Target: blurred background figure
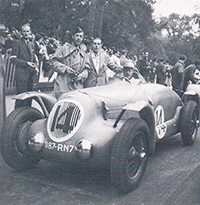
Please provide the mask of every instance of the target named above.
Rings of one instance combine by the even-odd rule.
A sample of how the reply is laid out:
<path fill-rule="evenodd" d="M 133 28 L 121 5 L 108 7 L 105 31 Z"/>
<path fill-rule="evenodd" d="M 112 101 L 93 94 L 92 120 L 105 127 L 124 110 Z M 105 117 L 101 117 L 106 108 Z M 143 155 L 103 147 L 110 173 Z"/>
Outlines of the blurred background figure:
<path fill-rule="evenodd" d="M 169 87 L 173 86 L 172 85 L 172 75 L 173 67 L 174 66 L 170 65 L 170 61 L 168 60 L 165 61 L 166 73 L 166 80 L 165 84 Z"/>
<path fill-rule="evenodd" d="M 128 51 L 124 49 L 124 50 L 121 51 L 120 61 L 120 65 L 123 67 L 126 63 L 128 61 L 127 57 Z"/>
<path fill-rule="evenodd" d="M 2 127 L 2 126 L 4 122 L 6 115 L 5 95 L 5 81 L 4 83 L 5 75 L 5 65 L 3 52 L 6 41 L 7 34 L 9 33 L 5 26 L 2 24 L 0 24 L 0 132 Z"/>
<path fill-rule="evenodd" d="M 155 81 L 159 84 L 165 85 L 166 75 L 166 68 L 164 64 L 164 59 L 159 59 L 158 61 L 158 65 L 156 67 L 156 71 L 157 81 Z"/>
<path fill-rule="evenodd" d="M 149 82 L 154 83 L 156 83 L 156 66 L 158 65 L 157 60 L 157 58 L 152 58 L 154 59 L 150 60 L 150 65 L 149 78 Z"/>
<path fill-rule="evenodd" d="M 184 75 L 185 62 L 187 59 L 188 58 L 184 55 L 181 55 L 178 60 L 175 64 L 173 69 L 172 78 L 172 86 L 174 91 L 181 97 L 182 97 L 183 91 Z"/>

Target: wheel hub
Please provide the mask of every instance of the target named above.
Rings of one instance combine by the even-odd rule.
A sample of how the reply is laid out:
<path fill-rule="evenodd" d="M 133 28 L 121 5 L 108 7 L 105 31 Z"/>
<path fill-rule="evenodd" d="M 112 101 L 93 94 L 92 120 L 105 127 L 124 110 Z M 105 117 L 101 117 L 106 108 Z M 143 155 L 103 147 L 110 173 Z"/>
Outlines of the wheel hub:
<path fill-rule="evenodd" d="M 128 153 L 129 157 L 130 158 L 135 158 L 133 157 L 137 156 L 137 154 L 136 149 L 132 146 L 129 151 L 129 155 Z"/>
<path fill-rule="evenodd" d="M 32 123 L 33 122 L 28 121 L 23 124 L 22 125 L 19 130 L 18 135 L 16 140 L 18 149 L 22 154 L 26 154 L 27 153 L 28 145 L 28 143 L 27 145 L 29 139 L 28 136 L 28 132 L 30 127 Z"/>

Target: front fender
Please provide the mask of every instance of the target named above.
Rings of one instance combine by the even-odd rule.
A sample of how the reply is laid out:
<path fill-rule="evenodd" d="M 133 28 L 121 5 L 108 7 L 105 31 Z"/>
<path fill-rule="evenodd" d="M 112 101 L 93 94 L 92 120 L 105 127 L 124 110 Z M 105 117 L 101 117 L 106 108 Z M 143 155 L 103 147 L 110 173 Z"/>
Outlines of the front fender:
<path fill-rule="evenodd" d="M 38 101 L 38 103 L 43 111 L 43 112 L 46 118 L 47 117 L 48 117 L 51 110 L 53 106 L 56 102 L 57 101 L 56 98 L 53 97 L 45 93 L 33 91 L 28 92 L 22 93 L 12 98 L 14 99 L 21 100 L 30 99 L 34 99 L 37 103 Z"/>
<path fill-rule="evenodd" d="M 152 106 L 147 102 L 142 100 L 135 103 L 130 103 L 124 106 L 121 111 L 116 120 L 113 126 L 113 127 L 117 127 L 118 122 L 122 119 L 125 120 L 129 119 L 130 118 L 140 118 L 144 120 L 147 124 L 149 129 L 150 134 L 149 145 L 149 152 L 152 153 L 155 151 L 155 135 L 156 137 L 155 128 L 155 123 L 154 112 Z"/>
<path fill-rule="evenodd" d="M 183 96 L 182 99 L 183 103 L 184 103 L 189 100 L 193 100 L 196 101 L 197 104 L 200 105 L 200 85 L 193 85 L 195 86 L 190 86 L 190 87 L 188 86 L 190 89 L 187 89 L 186 93 L 185 91 Z"/>

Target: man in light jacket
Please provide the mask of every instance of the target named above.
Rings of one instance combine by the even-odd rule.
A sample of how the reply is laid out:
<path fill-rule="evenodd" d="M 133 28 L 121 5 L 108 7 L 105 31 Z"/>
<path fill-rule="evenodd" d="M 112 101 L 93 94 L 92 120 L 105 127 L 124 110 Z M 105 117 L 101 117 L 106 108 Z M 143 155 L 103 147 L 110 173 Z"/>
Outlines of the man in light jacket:
<path fill-rule="evenodd" d="M 112 61 L 110 57 L 102 48 L 102 42 L 100 38 L 94 38 L 92 42 L 92 47 L 91 51 L 87 54 L 84 69 L 84 71 L 79 75 L 77 80 L 85 81 L 84 82 L 84 86 L 85 88 L 99 86 L 106 85 L 108 80 L 106 71 L 109 67 L 112 71 L 116 72 L 120 72 L 121 71 L 121 67 L 117 65 Z"/>
<path fill-rule="evenodd" d="M 72 32 L 72 36 L 73 42 L 71 43 L 66 42 L 65 44 L 57 49 L 50 63 L 50 64 L 55 72 L 57 72 L 57 76 L 54 87 L 54 95 L 57 99 L 61 94 L 65 92 L 72 91 L 78 88 L 83 88 L 83 86 L 81 82 L 75 82 L 76 78 L 81 71 L 82 73 L 85 64 L 86 46 L 81 42 L 83 42 L 84 34 L 83 30 L 79 27 L 75 27 L 74 31 Z"/>

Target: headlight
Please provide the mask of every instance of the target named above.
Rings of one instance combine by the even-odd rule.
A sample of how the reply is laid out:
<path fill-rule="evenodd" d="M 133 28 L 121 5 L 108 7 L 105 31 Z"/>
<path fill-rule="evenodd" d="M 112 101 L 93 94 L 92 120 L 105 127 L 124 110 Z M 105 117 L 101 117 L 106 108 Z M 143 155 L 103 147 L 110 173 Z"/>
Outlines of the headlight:
<path fill-rule="evenodd" d="M 83 140 L 85 139 L 78 141 L 75 146 L 76 153 L 79 158 L 85 160 L 91 157 L 93 151 L 93 147 L 92 143 L 88 140 Z"/>
<path fill-rule="evenodd" d="M 42 150 L 44 146 L 45 142 L 45 138 L 43 133 L 41 132 L 37 133 L 33 136 L 33 137 L 29 139 L 28 143 L 30 150 L 34 152 L 38 152 Z"/>

